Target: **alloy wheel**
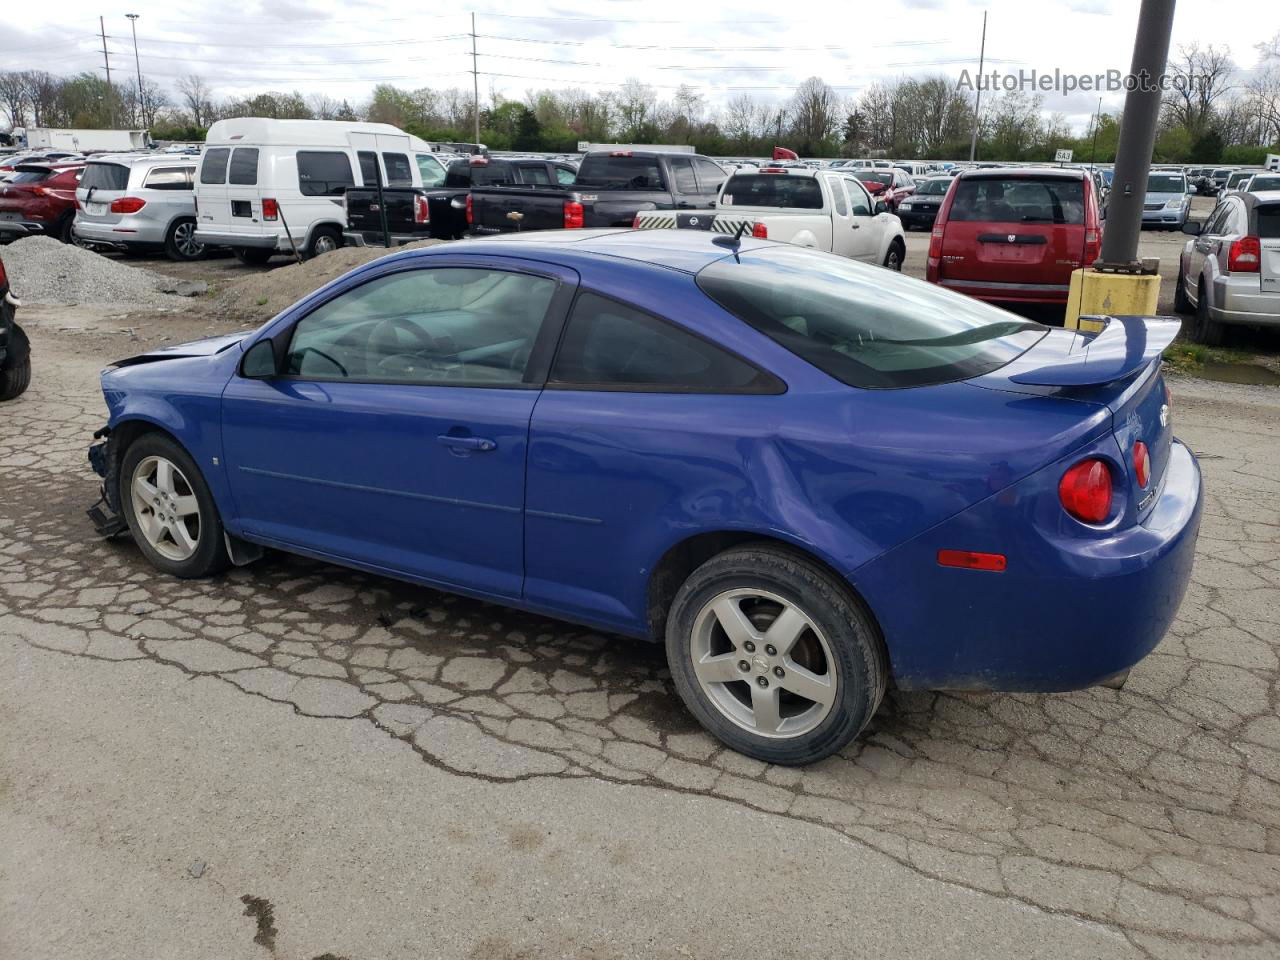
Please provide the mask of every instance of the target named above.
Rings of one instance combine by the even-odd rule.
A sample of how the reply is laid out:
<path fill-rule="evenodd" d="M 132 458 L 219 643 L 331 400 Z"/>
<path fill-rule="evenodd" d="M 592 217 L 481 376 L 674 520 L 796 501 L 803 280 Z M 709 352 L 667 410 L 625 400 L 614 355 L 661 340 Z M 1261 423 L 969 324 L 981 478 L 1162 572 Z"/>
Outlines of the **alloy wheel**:
<path fill-rule="evenodd" d="M 174 231 L 174 244 L 179 253 L 186 259 L 196 259 L 204 253 L 204 245 L 194 239 L 196 227 L 191 221 L 178 224 Z"/>
<path fill-rule="evenodd" d="M 705 695 L 719 712 L 738 727 L 760 736 L 778 739 L 800 736 L 818 727 L 832 711 L 838 696 L 837 664 L 827 639 L 801 607 L 772 593 L 753 588 L 727 590 L 712 598 L 695 617 L 689 649 L 695 678 Z"/>
<path fill-rule="evenodd" d="M 134 516 L 139 530 L 152 548 L 166 559 L 179 562 L 190 558 L 197 550 L 201 531 L 200 511 L 195 493 L 186 477 L 176 465 L 164 457 L 152 456 L 141 460 L 135 469 L 130 484 L 130 492 Z"/>

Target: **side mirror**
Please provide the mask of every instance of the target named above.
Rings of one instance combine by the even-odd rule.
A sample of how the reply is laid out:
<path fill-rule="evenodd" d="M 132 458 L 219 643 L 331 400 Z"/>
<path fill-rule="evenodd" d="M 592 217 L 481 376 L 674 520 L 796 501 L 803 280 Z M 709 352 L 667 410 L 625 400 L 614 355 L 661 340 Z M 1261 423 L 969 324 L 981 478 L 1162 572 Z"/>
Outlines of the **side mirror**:
<path fill-rule="evenodd" d="M 1182 233 L 1192 236 L 1200 236 L 1203 230 L 1203 223 L 1199 221 L 1192 221 L 1188 220 L 1182 224 L 1181 229 Z"/>
<path fill-rule="evenodd" d="M 241 376 L 250 379 L 271 379 L 279 374 L 274 342 L 269 337 L 255 342 L 245 354 L 241 363 Z"/>
<path fill-rule="evenodd" d="M 884 213 L 888 211 L 888 205 L 882 200 L 878 200 L 875 204 L 873 212 L 876 215 Z"/>

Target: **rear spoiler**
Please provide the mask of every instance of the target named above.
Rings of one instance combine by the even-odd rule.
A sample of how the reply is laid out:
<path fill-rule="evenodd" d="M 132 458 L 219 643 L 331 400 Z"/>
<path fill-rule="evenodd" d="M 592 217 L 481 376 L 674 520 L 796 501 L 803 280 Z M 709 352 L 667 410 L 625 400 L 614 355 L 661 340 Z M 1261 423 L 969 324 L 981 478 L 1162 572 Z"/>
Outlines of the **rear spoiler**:
<path fill-rule="evenodd" d="M 1179 332 L 1182 321 L 1170 317 L 1102 317 L 1085 318 L 1105 323 L 1103 330 L 1095 335 L 1082 335 L 1077 340 L 1077 346 L 1050 364 L 1011 375 L 1008 379 L 1019 384 L 1055 386 L 1077 386 L 1100 385 L 1123 379 L 1141 370 L 1160 357 Z"/>

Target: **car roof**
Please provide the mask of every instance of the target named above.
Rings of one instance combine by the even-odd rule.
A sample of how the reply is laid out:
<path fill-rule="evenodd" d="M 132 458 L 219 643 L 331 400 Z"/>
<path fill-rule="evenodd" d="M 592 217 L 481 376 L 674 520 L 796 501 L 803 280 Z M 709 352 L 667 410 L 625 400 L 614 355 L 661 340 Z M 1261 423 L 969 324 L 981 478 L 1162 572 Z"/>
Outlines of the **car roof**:
<path fill-rule="evenodd" d="M 1280 201 L 1280 190 L 1267 190 L 1263 191 L 1252 191 L 1239 194 L 1245 201 L 1247 206 L 1254 206 L 1259 203 L 1270 203 Z"/>
<path fill-rule="evenodd" d="M 535 257 L 538 252 L 552 255 L 556 261 L 571 266 L 573 259 L 607 257 L 693 274 L 710 264 L 733 254 L 726 237 L 695 230 L 639 230 L 607 228 L 581 231 L 531 231 L 526 233 L 455 242 L 407 252 L 406 256 L 445 256 L 459 253 L 476 254 L 491 253 L 510 256 Z M 768 247 L 771 243 L 744 236 L 739 242 L 739 252 Z"/>
<path fill-rule="evenodd" d="M 1081 169 L 1049 167 L 1023 167 L 982 168 L 962 171 L 958 176 L 963 179 L 1001 179 L 1009 177 L 1046 178 L 1069 180 L 1081 180 L 1087 178 L 1087 172 Z"/>
<path fill-rule="evenodd" d="M 90 164 L 97 163 L 109 163 L 119 165 L 185 165 L 192 166 L 198 164 L 200 158 L 196 155 L 180 154 L 104 154 L 93 156 L 86 161 Z"/>

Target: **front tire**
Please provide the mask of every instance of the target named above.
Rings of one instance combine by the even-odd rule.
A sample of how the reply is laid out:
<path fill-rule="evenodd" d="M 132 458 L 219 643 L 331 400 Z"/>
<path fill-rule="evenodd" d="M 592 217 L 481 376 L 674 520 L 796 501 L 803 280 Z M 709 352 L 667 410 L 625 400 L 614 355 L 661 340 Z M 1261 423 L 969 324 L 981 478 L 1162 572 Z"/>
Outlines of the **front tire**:
<path fill-rule="evenodd" d="M 865 728 L 881 702 L 887 685 L 887 660 L 877 626 L 846 585 L 806 557 L 767 543 L 734 548 L 709 560 L 692 573 L 677 594 L 668 614 L 666 636 L 667 656 L 674 684 L 684 703 L 704 727 L 733 750 L 766 762 L 792 766 L 812 763 L 839 751 Z"/>
<path fill-rule="evenodd" d="M 0 402 L 14 399 L 26 391 L 30 384 L 32 371 L 29 344 L 24 331 L 15 323 L 10 327 L 9 346 L 12 355 L 16 354 L 20 358 L 15 361 L 8 357 L 0 366 Z M 0 309 L 6 309 L 0 304 Z"/>
<path fill-rule="evenodd" d="M 205 577 L 225 569 L 228 564 L 223 527 L 213 498 L 195 462 L 177 442 L 163 434 L 153 432 L 144 434 L 127 447 L 122 458 L 119 476 L 119 500 L 124 516 L 135 541 L 149 562 L 163 572 L 185 579 Z"/>
<path fill-rule="evenodd" d="M 905 254 L 905 246 L 900 238 L 895 238 L 891 243 L 885 257 L 883 264 L 885 267 L 896 272 L 901 272 Z"/>
<path fill-rule="evenodd" d="M 173 223 L 167 232 L 164 244 L 166 255 L 172 260 L 178 262 L 188 262 L 203 258 L 205 251 L 205 245 L 195 240 L 196 221 L 192 218 L 180 218 Z"/>

